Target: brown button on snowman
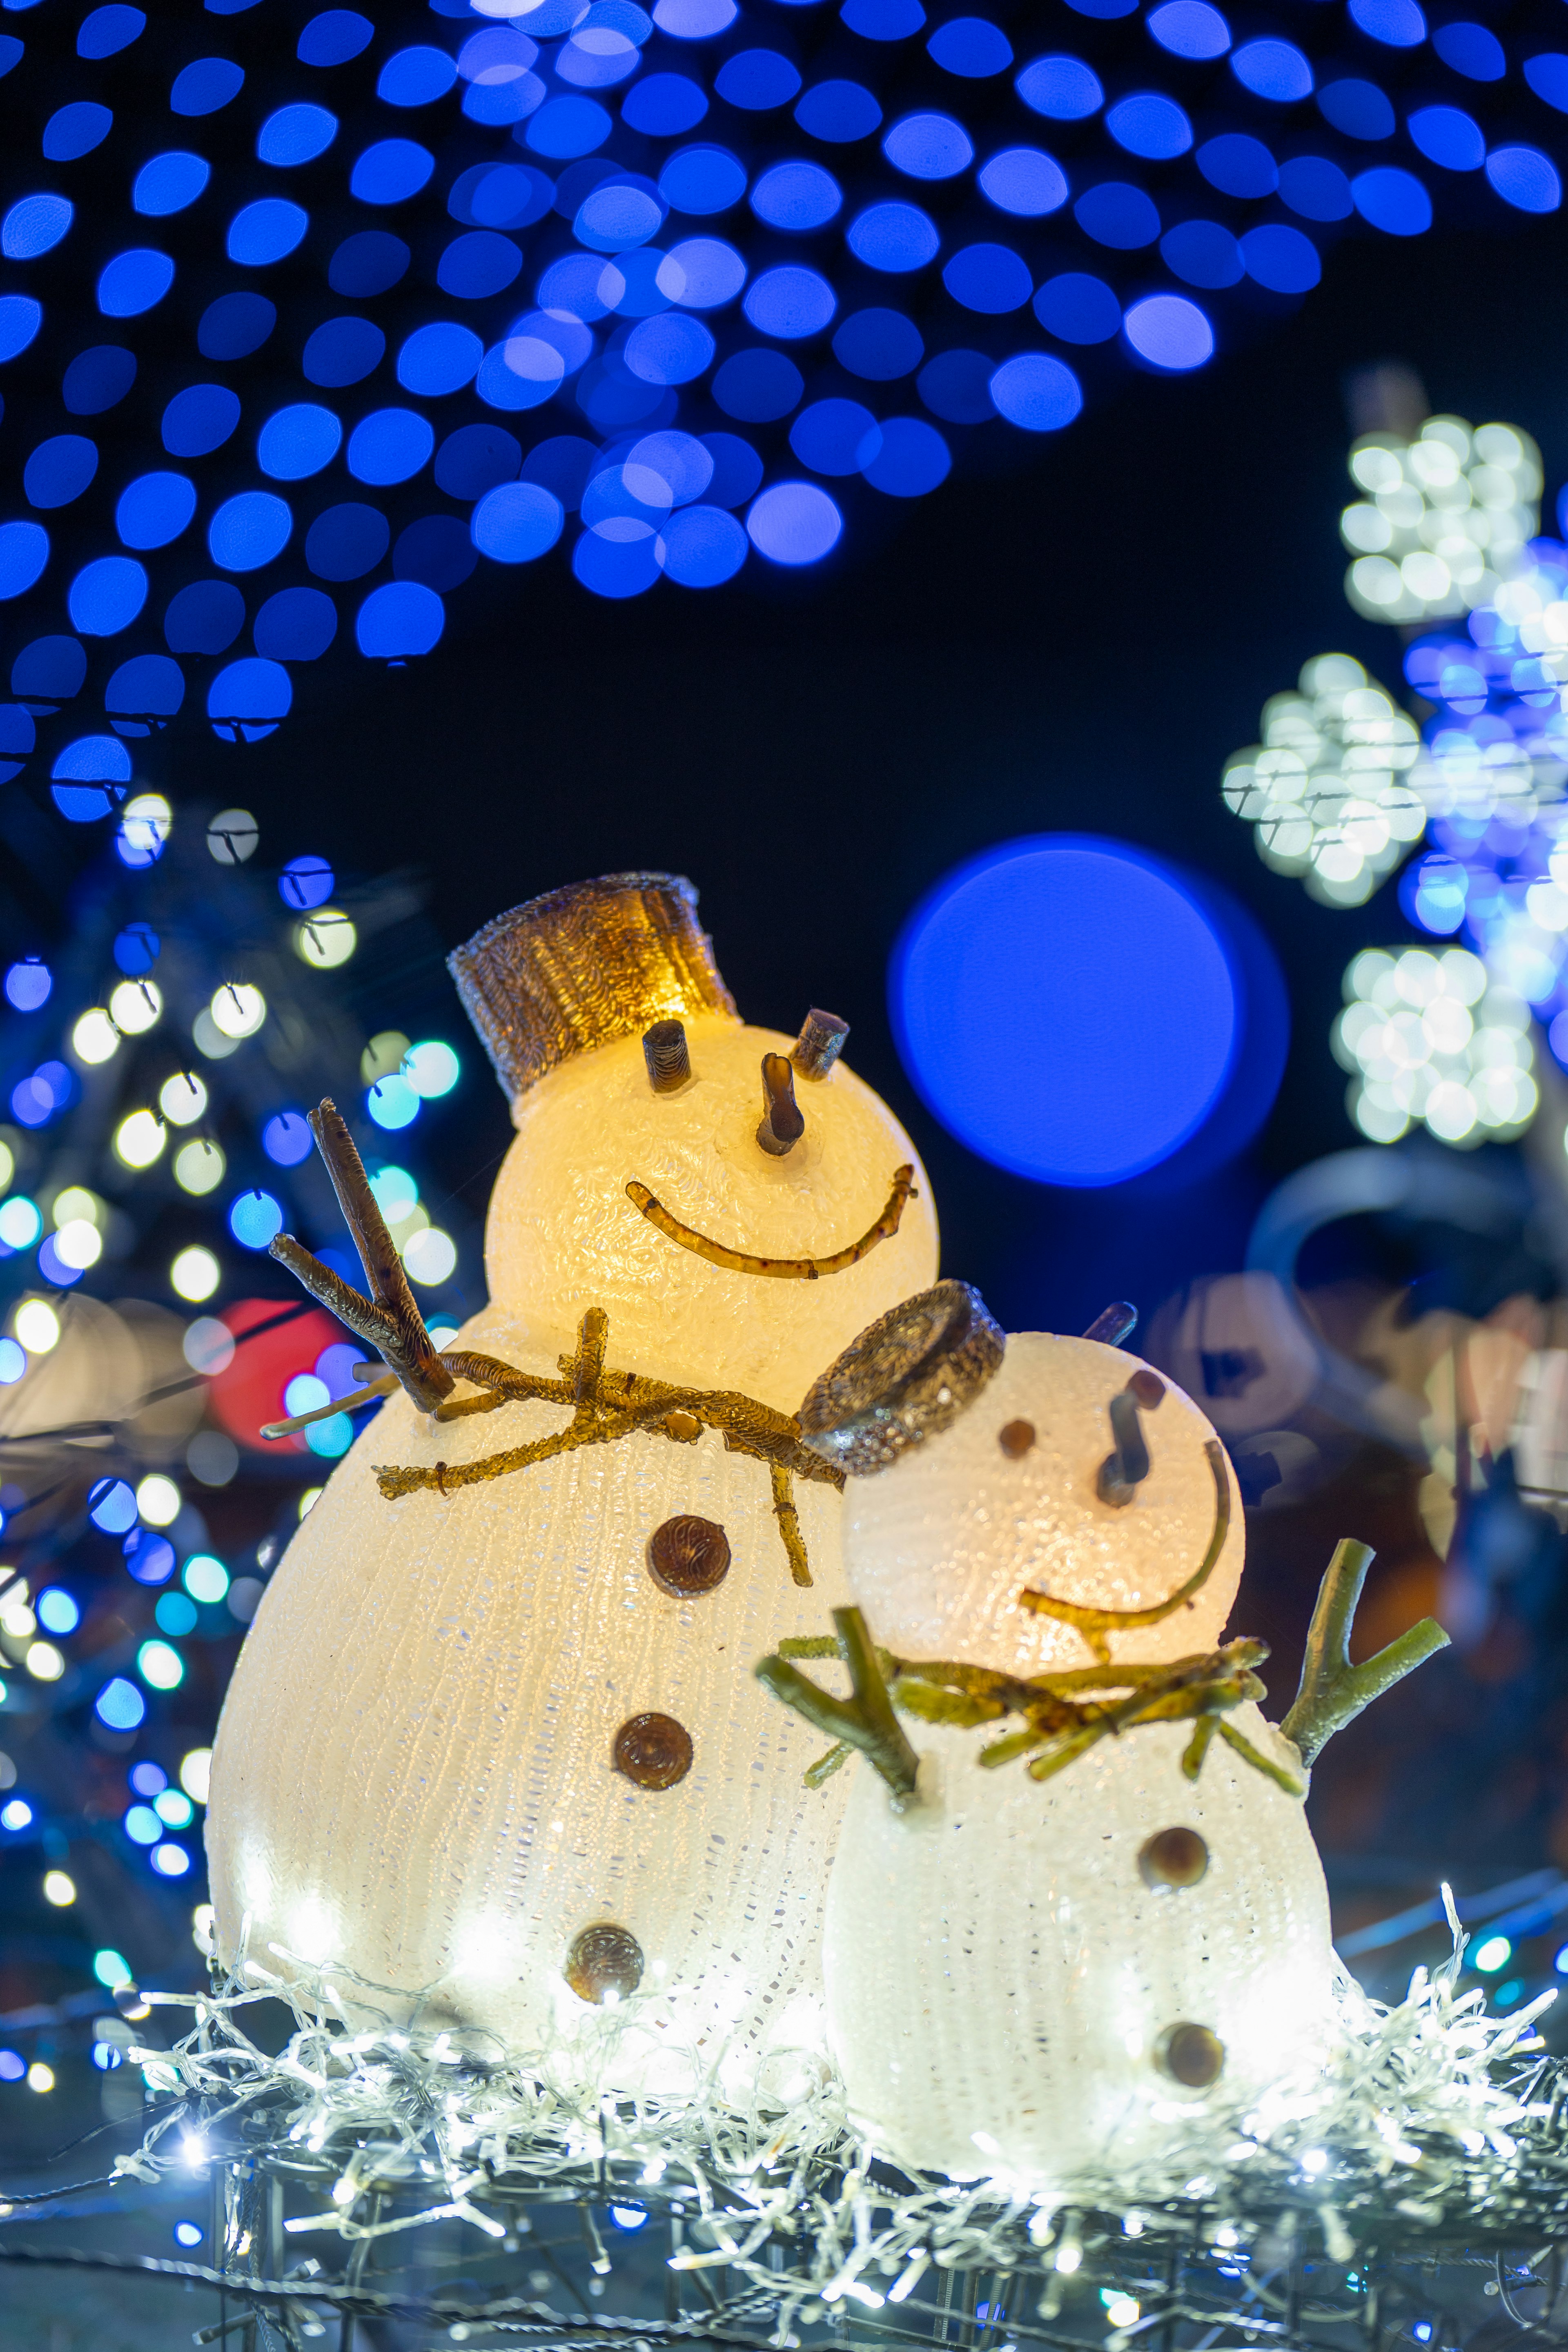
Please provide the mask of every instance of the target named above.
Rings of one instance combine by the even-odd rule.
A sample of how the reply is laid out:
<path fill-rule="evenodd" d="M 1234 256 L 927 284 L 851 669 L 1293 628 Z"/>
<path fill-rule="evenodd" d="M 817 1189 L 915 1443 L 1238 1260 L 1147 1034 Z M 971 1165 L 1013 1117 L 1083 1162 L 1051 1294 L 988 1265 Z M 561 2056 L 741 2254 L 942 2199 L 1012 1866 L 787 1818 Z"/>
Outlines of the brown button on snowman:
<path fill-rule="evenodd" d="M 740 1023 L 680 878 L 636 874 L 574 886 L 503 916 L 452 960 L 459 988 L 511 1100 L 517 1131 L 491 1199 L 485 1245 L 491 1301 L 438 1357 L 426 1333 L 342 1122 L 326 1104 L 313 1121 L 367 1270 L 366 1299 L 283 1236 L 274 1252 L 387 1361 L 389 1401 L 337 1467 L 272 1579 L 239 1658 L 216 1743 L 207 1839 L 219 1953 L 331 1966 L 339 1993 L 398 2017 L 480 2031 L 514 2051 L 576 2045 L 616 2081 L 677 2092 L 704 2078 L 743 2088 L 768 2050 L 819 2047 L 821 1907 L 842 1796 L 801 1786 L 814 1742 L 752 1679 L 753 1659 L 842 1599 L 840 1472 L 802 1445 L 791 1408 L 813 1375 L 868 1321 L 935 1275 L 936 1223 L 909 1137 L 839 1056 L 845 1024 L 814 1012 L 796 1040 Z M 626 2006 L 613 2061 L 596 2057 L 605 2007 Z"/>
<path fill-rule="evenodd" d="M 847 1470 L 846 1568 L 858 1607 L 835 1612 L 837 1642 L 789 1643 L 758 1669 L 780 1696 L 859 1758 L 830 1880 L 826 1953 L 830 2034 L 855 2116 L 889 2157 L 910 2168 L 960 2176 L 1002 2172 L 1057 2189 L 1158 2160 L 1207 2117 L 1247 2108 L 1321 2059 L 1331 2030 L 1332 1959 L 1323 1875 L 1303 1812 L 1307 1764 L 1330 1732 L 1445 1639 L 1430 1622 L 1354 1670 L 1344 1642 L 1370 1552 L 1342 1545 L 1321 1596 L 1302 1695 L 1279 1731 L 1259 1714 L 1261 1643 L 1220 1639 L 1243 1567 L 1243 1519 L 1229 1463 L 1208 1422 L 1180 1390 L 1104 1339 L 1002 1334 L 968 1286 L 947 1282 L 880 1319 L 811 1391 L 800 1415 L 808 1440 Z M 851 1670 L 850 1698 L 827 1694 L 795 1661 L 836 1651 Z M 1110 1337 L 1132 1320 L 1111 1310 Z"/>

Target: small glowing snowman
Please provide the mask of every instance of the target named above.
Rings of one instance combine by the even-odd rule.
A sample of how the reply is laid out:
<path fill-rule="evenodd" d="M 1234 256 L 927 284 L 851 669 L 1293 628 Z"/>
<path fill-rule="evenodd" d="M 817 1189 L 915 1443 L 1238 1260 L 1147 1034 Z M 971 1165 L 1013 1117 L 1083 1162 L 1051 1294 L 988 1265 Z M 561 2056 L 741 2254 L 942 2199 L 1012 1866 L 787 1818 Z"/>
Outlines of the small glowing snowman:
<path fill-rule="evenodd" d="M 759 1650 L 812 1625 L 843 1592 L 837 1476 L 785 1480 L 715 1425 L 687 1412 L 552 1454 L 574 1409 L 533 1395 L 444 1420 L 396 1392 L 337 1467 L 273 1576 L 237 1665 L 215 1748 L 207 1840 L 219 1954 L 275 1948 L 392 1990 L 364 1997 L 397 2015 L 484 2031 L 515 2051 L 578 2045 L 591 2072 L 604 2005 L 625 2005 L 613 2079 L 678 2093 L 700 2075 L 742 2086 L 766 2052 L 820 2046 L 820 1913 L 842 1797 L 802 1789 L 811 1735 L 772 1706 L 749 1672 Z M 511 1100 L 517 1130 L 489 1204 L 485 1255 L 492 1298 L 447 1352 L 453 1368 L 497 1360 L 543 1382 L 585 1379 L 587 1311 L 604 1315 L 602 1399 L 630 1371 L 696 1391 L 738 1392 L 779 1426 L 809 1380 L 868 1319 L 934 1276 L 936 1226 L 910 1140 L 879 1097 L 837 1058 L 844 1024 L 814 1013 L 798 1040 L 741 1024 L 695 919 L 695 892 L 677 877 L 621 876 L 553 893 L 499 919 L 452 960 L 459 988 Z M 447 1411 L 487 1402 L 483 1388 L 439 1370 L 425 1402 Z M 541 1444 L 545 1457 L 464 1484 L 480 1461 Z M 330 1279 L 293 1244 L 277 1250 L 330 1303 Z"/>
<path fill-rule="evenodd" d="M 852 1473 L 846 1500 L 846 1566 L 858 1608 L 838 1620 L 858 1701 L 832 1700 L 777 1657 L 759 1670 L 790 1703 L 863 1748 L 830 1882 L 826 1951 L 830 2035 L 856 2119 L 895 2161 L 952 2176 L 1002 2172 L 1054 2188 L 1131 2170 L 1318 2063 L 1331 2033 L 1332 1960 L 1323 1873 L 1304 1818 L 1302 1754 L 1250 1704 L 1258 1643 L 1214 1654 L 1243 1566 L 1240 1501 L 1224 1452 L 1197 1407 L 1149 1367 L 1096 1339 L 1001 1334 L 967 1286 L 947 1282 L 883 1319 L 813 1390 L 800 1413 L 808 1438 Z M 918 1717 L 919 1759 L 892 1714 L 866 1632 L 881 1646 L 894 1705 Z M 1337 1709 L 1343 1721 L 1400 1670 L 1379 1661 Z M 1342 1547 L 1357 1586 L 1371 1554 Z M 1405 1640 L 1425 1653 L 1442 1640 L 1431 1627 Z M 1095 1711 L 1121 1706 L 1116 1737 Z"/>

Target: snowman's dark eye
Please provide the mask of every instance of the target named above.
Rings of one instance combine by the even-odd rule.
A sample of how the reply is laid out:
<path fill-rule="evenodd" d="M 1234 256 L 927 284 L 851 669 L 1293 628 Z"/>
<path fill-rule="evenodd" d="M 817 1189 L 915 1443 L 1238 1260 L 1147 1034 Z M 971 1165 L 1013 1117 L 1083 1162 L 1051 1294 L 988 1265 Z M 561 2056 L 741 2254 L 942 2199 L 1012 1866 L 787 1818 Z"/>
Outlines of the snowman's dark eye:
<path fill-rule="evenodd" d="M 1197 1885 L 1206 1874 L 1210 1856 L 1205 1839 L 1190 1827 L 1176 1826 L 1159 1832 L 1145 1842 L 1138 1855 L 1138 1866 L 1144 1884 L 1151 1888 L 1180 1889 Z"/>
<path fill-rule="evenodd" d="M 1037 1432 L 1034 1424 L 1026 1419 L 1018 1419 L 1008 1423 L 998 1433 L 998 1444 L 1005 1456 L 1012 1460 L 1021 1459 L 1033 1448 L 1037 1441 Z"/>
<path fill-rule="evenodd" d="M 794 1070 L 791 1061 L 784 1055 L 770 1054 L 763 1055 L 763 1113 L 756 1131 L 756 1141 L 768 1155 L 781 1158 L 789 1152 L 805 1132 L 805 1119 L 795 1102 L 794 1091 Z"/>
<path fill-rule="evenodd" d="M 682 1022 L 675 1018 L 655 1023 L 644 1034 L 642 1041 L 650 1083 L 656 1094 L 672 1094 L 685 1086 L 691 1076 L 689 1045 Z"/>
<path fill-rule="evenodd" d="M 809 1010 L 790 1058 L 799 1076 L 811 1082 L 827 1078 L 847 1038 L 849 1024 L 832 1013 L 814 1007 Z"/>
<path fill-rule="evenodd" d="M 563 1972 L 568 1985 L 585 2003 L 601 2005 L 610 1994 L 622 1998 L 637 1990 L 644 1971 L 644 1955 L 634 1935 L 617 1924 L 600 1920 L 580 1931 L 569 1948 Z"/>
<path fill-rule="evenodd" d="M 1153 2058 L 1158 2068 L 1174 2081 L 1191 2089 L 1205 2089 L 1218 2080 L 1226 2057 L 1223 2042 L 1208 2028 L 1190 2022 L 1179 2022 L 1166 2029 L 1157 2043 Z"/>

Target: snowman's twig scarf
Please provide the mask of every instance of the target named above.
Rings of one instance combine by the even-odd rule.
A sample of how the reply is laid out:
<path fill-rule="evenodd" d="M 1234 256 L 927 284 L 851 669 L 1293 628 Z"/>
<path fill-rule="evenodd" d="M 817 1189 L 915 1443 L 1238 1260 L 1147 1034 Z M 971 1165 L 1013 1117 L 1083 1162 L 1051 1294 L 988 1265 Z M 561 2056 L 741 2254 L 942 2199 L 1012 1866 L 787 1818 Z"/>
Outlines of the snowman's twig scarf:
<path fill-rule="evenodd" d="M 1026 1679 L 963 1662 L 905 1660 L 872 1644 L 858 1609 L 835 1610 L 836 1636 L 792 1638 L 758 1664 L 756 1675 L 781 1700 L 835 1739 L 836 1746 L 806 1769 L 806 1785 L 819 1787 L 856 1748 L 866 1754 L 902 1805 L 916 1796 L 918 1759 L 891 1714 L 896 1707 L 928 1721 L 969 1728 L 1016 1713 L 1026 1726 L 981 1750 L 978 1762 L 994 1769 L 1031 1752 L 1030 1777 L 1047 1780 L 1102 1739 L 1150 1723 L 1193 1719 L 1195 1728 L 1181 1759 L 1184 1773 L 1195 1781 L 1216 1731 L 1238 1756 L 1296 1799 L 1305 1795 L 1305 1783 L 1223 1718 L 1230 1709 L 1268 1696 L 1253 1669 L 1268 1656 L 1268 1645 L 1258 1640 L 1236 1640 L 1215 1652 L 1146 1664 L 1123 1663 Z M 797 1669 L 796 1659 L 837 1656 L 849 1666 L 854 1692 L 847 1701 L 827 1694 Z"/>
<path fill-rule="evenodd" d="M 705 1426 L 721 1431 L 727 1447 L 769 1463 L 773 1514 L 795 1585 L 813 1582 L 794 1496 L 795 1475 L 842 1488 L 845 1475 L 803 1444 L 797 1420 L 741 1392 L 696 1391 L 605 1367 L 609 1321 L 603 1308 L 591 1307 L 582 1318 L 575 1354 L 559 1359 L 560 1379 L 530 1373 L 475 1350 L 437 1353 L 351 1136 L 334 1106 L 325 1098 L 309 1120 L 365 1271 L 372 1296 L 365 1298 L 288 1234 L 275 1236 L 269 1251 L 316 1297 L 381 1355 L 390 1371 L 319 1409 L 263 1428 L 264 1437 L 279 1438 L 386 1393 L 399 1381 L 421 1410 L 444 1422 L 527 1399 L 572 1406 L 572 1422 L 543 1438 L 467 1464 L 377 1467 L 379 1489 L 389 1501 L 430 1487 L 442 1494 L 515 1472 L 582 1446 L 614 1443 L 638 1431 L 694 1444 Z M 900 1170 L 889 1203 L 870 1233 L 837 1260 L 797 1263 L 826 1273 L 855 1261 L 898 1224 L 913 1169 Z M 458 1379 L 469 1380 L 484 1392 L 472 1400 L 451 1399 Z"/>

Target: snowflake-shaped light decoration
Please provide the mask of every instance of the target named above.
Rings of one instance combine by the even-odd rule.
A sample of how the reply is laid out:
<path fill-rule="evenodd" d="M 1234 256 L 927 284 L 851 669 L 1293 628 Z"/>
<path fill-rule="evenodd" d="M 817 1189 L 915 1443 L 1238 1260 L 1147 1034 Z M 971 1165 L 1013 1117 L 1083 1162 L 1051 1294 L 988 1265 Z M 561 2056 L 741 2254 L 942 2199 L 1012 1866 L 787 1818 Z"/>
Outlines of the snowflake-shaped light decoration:
<path fill-rule="evenodd" d="M 1529 1002 L 1490 974 L 1480 959 L 1463 948 L 1365 950 L 1352 960 L 1344 976 L 1345 1008 L 1335 1023 L 1331 1042 L 1336 1057 L 1353 1076 L 1348 1099 L 1351 1115 L 1361 1132 L 1375 1142 L 1393 1143 L 1419 1122 L 1445 1143 L 1464 1147 L 1514 1139 L 1527 1127 L 1538 1105 Z"/>
<path fill-rule="evenodd" d="M 1306 663 L 1297 690 L 1275 695 L 1265 706 L 1260 723 L 1261 743 L 1232 755 L 1221 788 L 1232 811 L 1253 824 L 1258 855 L 1278 872 L 1301 877 L 1310 896 L 1341 908 L 1363 903 L 1421 837 L 1428 817 L 1424 788 L 1426 764 L 1417 728 L 1357 661 L 1343 654 L 1324 654 Z"/>
<path fill-rule="evenodd" d="M 1389 432 L 1370 433 L 1356 441 L 1350 457 L 1350 474 L 1364 496 L 1343 509 L 1341 534 L 1354 557 L 1344 582 L 1349 602 L 1365 618 L 1402 624 L 1458 614 L 1490 604 L 1522 560 L 1527 543 L 1538 530 L 1542 478 L 1539 450 L 1531 439 L 1514 426 L 1493 422 L 1474 429 L 1458 416 L 1429 416 L 1413 441 Z"/>

